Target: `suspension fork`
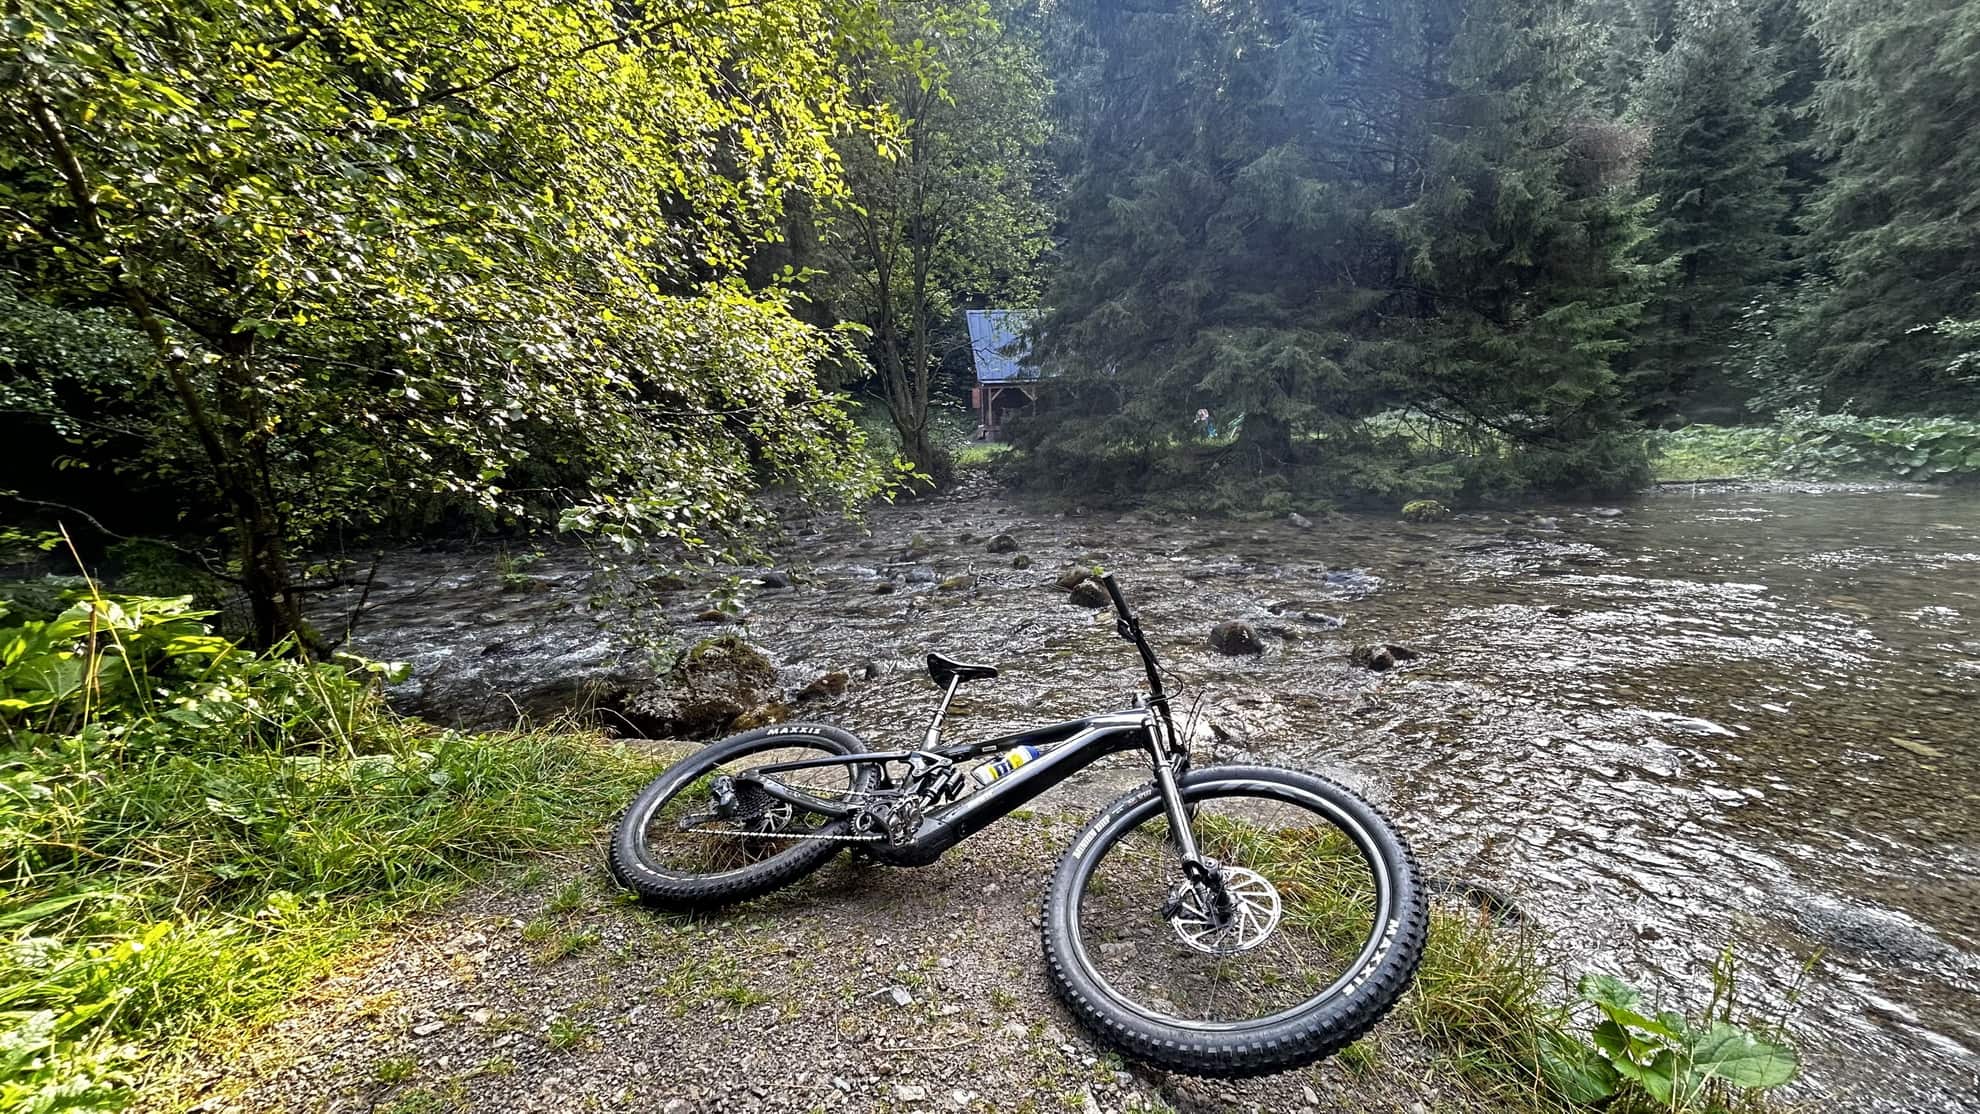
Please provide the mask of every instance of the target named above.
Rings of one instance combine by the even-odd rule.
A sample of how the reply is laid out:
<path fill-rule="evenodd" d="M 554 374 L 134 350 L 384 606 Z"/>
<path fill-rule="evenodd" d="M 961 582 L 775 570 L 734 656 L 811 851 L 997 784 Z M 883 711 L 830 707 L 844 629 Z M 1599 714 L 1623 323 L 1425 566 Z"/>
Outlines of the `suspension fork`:
<path fill-rule="evenodd" d="M 1233 904 L 1214 865 L 1202 857 L 1194 835 L 1190 811 L 1182 796 L 1176 772 L 1175 752 L 1167 736 L 1167 726 L 1162 716 L 1151 713 L 1149 717 L 1150 751 L 1156 785 L 1162 799 L 1185 879 L 1199 892 L 1205 909 L 1212 912 L 1220 920 L 1231 915 Z M 1172 910 L 1164 909 L 1165 916 L 1172 915 Z"/>

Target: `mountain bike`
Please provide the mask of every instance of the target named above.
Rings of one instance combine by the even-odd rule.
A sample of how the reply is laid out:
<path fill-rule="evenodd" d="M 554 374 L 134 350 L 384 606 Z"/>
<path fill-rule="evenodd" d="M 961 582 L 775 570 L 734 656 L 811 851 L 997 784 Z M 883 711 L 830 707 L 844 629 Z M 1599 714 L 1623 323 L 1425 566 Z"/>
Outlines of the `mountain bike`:
<path fill-rule="evenodd" d="M 1115 608 L 1117 634 L 1137 647 L 1149 686 L 1128 708 L 975 742 L 942 744 L 941 727 L 960 684 L 996 677 L 998 669 L 930 653 L 927 671 L 944 692 L 919 749 L 875 750 L 852 732 L 824 724 L 788 723 L 750 730 L 712 744 L 669 767 L 637 796 L 616 827 L 608 852 L 612 873 L 649 903 L 670 910 L 703 910 L 751 898 L 793 883 L 847 848 L 884 865 L 921 866 L 1106 755 L 1139 750 L 1151 764 L 1152 780 L 1119 798 L 1087 823 L 1058 864 L 1043 901 L 1042 931 L 1049 978 L 1062 1001 L 1097 1037 L 1126 1054 L 1167 1070 L 1214 1076 L 1260 1075 L 1301 1066 L 1337 1052 L 1373 1027 L 1404 992 L 1420 960 L 1427 931 L 1426 893 L 1404 839 L 1377 809 L 1338 784 L 1310 773 L 1255 764 L 1192 768 L 1186 742 L 1176 729 L 1163 671 L 1113 575 L 1099 578 Z"/>

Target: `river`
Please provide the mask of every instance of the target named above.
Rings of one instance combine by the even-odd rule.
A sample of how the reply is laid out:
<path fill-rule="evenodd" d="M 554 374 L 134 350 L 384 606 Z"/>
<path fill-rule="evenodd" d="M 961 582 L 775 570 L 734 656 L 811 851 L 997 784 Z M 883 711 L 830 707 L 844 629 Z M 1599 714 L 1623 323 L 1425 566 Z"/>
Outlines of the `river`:
<path fill-rule="evenodd" d="M 795 519 L 777 560 L 800 584 L 744 595 L 745 629 L 797 686 L 831 668 L 856 678 L 842 700 L 805 709 L 897 746 L 917 739 L 934 694 L 917 661 L 929 649 L 999 665 L 1004 676 L 966 687 L 954 723 L 983 732 L 1110 707 L 1136 686 L 1135 662 L 1102 614 L 1070 606 L 1050 578 L 1073 561 L 1101 562 L 1120 575 L 1166 663 L 1187 680 L 1199 760 L 1237 756 L 1313 767 L 1350 782 L 1392 812 L 1434 874 L 1500 888 L 1554 935 L 1550 953 L 1568 970 L 1605 969 L 1644 983 L 1668 1003 L 1700 1007 L 1714 956 L 1736 942 L 1745 1000 L 1772 1012 L 1803 982 L 1792 1017 L 1809 1060 L 1802 1093 L 1829 1108 L 1872 1111 L 1980 1109 L 1980 760 L 1980 493 L 1784 486 L 1669 490 L 1617 508 L 1546 507 L 1417 526 L 1370 515 L 1247 524 L 1173 516 L 1051 513 L 984 490 L 876 510 L 864 526 Z M 555 552 L 503 585 L 488 554 L 401 554 L 386 562 L 356 649 L 422 668 L 403 695 L 431 714 L 487 713 L 489 686 L 617 676 L 636 667 L 619 623 L 579 554 Z M 717 576 L 652 598 L 644 623 L 679 640 L 710 629 L 694 620 Z M 1262 655 L 1227 658 L 1207 645 L 1211 626 L 1243 618 L 1263 633 Z M 1388 641 L 1420 650 L 1421 658 L 1380 675 L 1349 663 L 1351 646 Z M 1021 570 L 985 542 L 1007 531 L 1033 565 Z M 974 587 L 942 589 L 932 580 L 974 573 Z M 928 555 L 903 556 L 918 535 Z"/>

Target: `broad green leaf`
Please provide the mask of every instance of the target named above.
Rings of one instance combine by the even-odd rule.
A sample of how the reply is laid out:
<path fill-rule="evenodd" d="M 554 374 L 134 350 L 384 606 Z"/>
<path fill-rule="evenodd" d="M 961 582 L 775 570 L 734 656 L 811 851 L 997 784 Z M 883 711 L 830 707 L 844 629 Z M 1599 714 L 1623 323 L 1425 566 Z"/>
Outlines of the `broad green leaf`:
<path fill-rule="evenodd" d="M 1616 1088 L 1617 1074 L 1613 1064 L 1596 1050 L 1559 1031 L 1549 1029 L 1536 1041 L 1535 1054 L 1543 1075 L 1560 1095 L 1574 1105 L 1593 1105 L 1610 1097 Z"/>
<path fill-rule="evenodd" d="M 1795 1076 L 1798 1066 L 1797 1053 L 1788 1046 L 1763 1040 L 1744 1028 L 1724 1022 L 1717 1022 L 1691 1047 L 1690 1070 L 1700 1083 L 1707 1079 L 1720 1079 L 1740 1088 L 1761 1089 L 1779 1086 L 1788 1082 Z"/>

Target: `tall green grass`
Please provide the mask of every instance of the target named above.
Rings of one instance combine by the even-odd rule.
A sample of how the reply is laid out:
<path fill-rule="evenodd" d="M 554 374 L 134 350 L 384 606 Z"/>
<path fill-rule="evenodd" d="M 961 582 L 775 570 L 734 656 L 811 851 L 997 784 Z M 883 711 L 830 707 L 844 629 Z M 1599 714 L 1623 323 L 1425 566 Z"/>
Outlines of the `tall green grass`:
<path fill-rule="evenodd" d="M 1798 1061 L 1777 1020 L 1747 1027 L 1739 1015 L 1730 949 L 1716 967 L 1702 1012 L 1652 1011 L 1634 990 L 1610 976 L 1584 976 L 1572 997 L 1561 992 L 1561 978 L 1542 957 L 1542 935 L 1523 924 L 1501 922 L 1485 911 L 1454 903 L 1434 906 L 1426 947 L 1414 982 L 1396 1009 L 1403 1038 L 1392 1048 L 1396 1027 L 1349 1050 L 1347 1062 L 1369 1068 L 1395 1056 L 1389 1070 L 1436 1078 L 1442 1098 L 1460 1109 L 1484 1108 L 1526 1114 L 1555 1114 L 1599 1110 L 1616 1114 L 1761 1114 L 1773 1108 L 1770 1091 L 1794 1076 Z M 1347 840 L 1338 831 L 1263 831 L 1237 824 L 1210 833 L 1223 860 L 1254 868 L 1279 883 L 1287 922 L 1366 924 L 1366 913 L 1345 882 L 1361 869 Z"/>
<path fill-rule="evenodd" d="M 186 599 L 112 598 L 90 593 L 54 618 L 16 622 L 0 614 L 0 1076 L 0 1111 L 108 1110 L 126 1104 L 145 1077 L 201 1032 L 254 1017 L 285 999 L 350 945 L 390 920 L 446 898 L 493 861 L 560 845 L 612 814 L 641 779 L 641 764 L 589 737 L 555 732 L 465 736 L 399 719 L 381 704 L 377 668 L 254 655 L 212 634 Z"/>

